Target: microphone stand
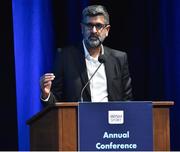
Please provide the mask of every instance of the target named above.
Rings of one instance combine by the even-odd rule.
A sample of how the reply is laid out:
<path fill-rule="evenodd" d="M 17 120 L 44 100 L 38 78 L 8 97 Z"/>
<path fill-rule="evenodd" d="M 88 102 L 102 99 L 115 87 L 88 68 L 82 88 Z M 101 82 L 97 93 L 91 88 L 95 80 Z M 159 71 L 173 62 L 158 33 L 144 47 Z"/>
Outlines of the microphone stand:
<path fill-rule="evenodd" d="M 100 63 L 100 64 L 93 74 L 83 88 L 81 92 L 81 102 L 83 102 L 83 93 L 85 89 L 90 82 L 90 81 L 96 73 L 102 64 L 103 62 Z"/>
<path fill-rule="evenodd" d="M 99 60 L 100 64 L 93 74 L 85 85 L 81 91 L 81 95 L 80 93 L 81 97 L 80 95 L 81 102 L 83 102 L 83 93 L 85 89 L 90 82 L 90 81 L 96 73 L 102 64 L 103 63 L 105 63 L 106 58 L 104 54 L 102 56 L 101 54 L 98 58 L 98 62 Z"/>

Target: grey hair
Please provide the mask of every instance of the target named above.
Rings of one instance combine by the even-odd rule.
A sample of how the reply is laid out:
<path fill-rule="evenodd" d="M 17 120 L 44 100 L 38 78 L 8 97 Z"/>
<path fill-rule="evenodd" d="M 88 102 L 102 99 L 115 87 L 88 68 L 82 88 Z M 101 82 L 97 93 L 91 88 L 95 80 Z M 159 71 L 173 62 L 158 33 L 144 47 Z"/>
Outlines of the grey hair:
<path fill-rule="evenodd" d="M 109 24 L 109 15 L 106 8 L 104 6 L 100 5 L 92 5 L 90 6 L 89 6 L 83 9 L 82 14 L 82 23 L 86 18 L 87 16 L 90 17 L 101 15 L 103 15 L 105 19 L 105 24 Z"/>

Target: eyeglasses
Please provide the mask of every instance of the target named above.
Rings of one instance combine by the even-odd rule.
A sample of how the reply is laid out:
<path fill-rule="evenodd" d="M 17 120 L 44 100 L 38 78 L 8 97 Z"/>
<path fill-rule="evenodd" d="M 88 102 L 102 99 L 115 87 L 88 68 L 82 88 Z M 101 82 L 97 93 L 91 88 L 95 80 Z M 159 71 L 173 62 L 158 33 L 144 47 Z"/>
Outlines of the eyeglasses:
<path fill-rule="evenodd" d="M 93 29 L 94 25 L 98 31 L 103 29 L 109 24 L 103 24 L 99 23 L 95 24 L 89 23 L 81 23 L 84 25 L 89 29 Z"/>

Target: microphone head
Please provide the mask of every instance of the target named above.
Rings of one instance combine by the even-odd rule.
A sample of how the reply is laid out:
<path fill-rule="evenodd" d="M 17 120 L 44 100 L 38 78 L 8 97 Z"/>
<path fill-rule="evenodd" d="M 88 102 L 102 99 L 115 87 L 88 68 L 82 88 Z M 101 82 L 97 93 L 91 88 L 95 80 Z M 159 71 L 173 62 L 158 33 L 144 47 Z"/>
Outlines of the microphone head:
<path fill-rule="evenodd" d="M 105 63 L 105 55 L 103 55 L 105 54 L 101 55 L 98 57 L 98 61 L 101 63 Z"/>

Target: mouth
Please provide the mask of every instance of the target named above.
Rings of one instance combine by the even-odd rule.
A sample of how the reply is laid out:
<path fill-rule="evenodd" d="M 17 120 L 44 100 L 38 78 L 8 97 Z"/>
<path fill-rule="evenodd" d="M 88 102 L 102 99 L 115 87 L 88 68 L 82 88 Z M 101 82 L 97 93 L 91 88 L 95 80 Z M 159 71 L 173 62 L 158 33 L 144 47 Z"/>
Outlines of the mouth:
<path fill-rule="evenodd" d="M 95 36 L 91 36 L 90 35 L 89 40 L 98 40 L 99 38 Z"/>

